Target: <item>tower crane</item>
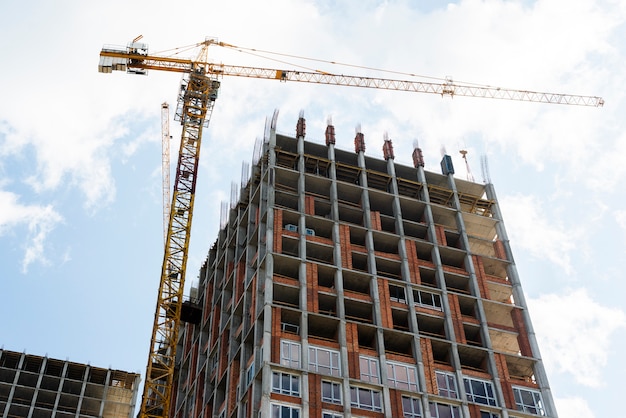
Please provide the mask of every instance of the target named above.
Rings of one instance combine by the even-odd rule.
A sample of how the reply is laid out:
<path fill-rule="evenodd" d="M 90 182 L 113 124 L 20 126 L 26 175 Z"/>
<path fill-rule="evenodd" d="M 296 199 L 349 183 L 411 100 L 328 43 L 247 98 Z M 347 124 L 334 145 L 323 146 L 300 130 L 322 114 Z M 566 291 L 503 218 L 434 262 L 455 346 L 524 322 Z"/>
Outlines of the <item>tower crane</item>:
<path fill-rule="evenodd" d="M 443 96 L 462 96 L 572 105 L 600 107 L 605 103 L 601 97 L 550 93 L 457 83 L 449 79 L 440 83 L 334 74 L 320 71 L 307 71 L 251 67 L 208 62 L 208 47 L 212 45 L 229 48 L 238 48 L 211 38 L 196 45 L 201 48 L 196 60 L 148 54 L 148 45 L 138 42 L 142 37 L 137 37 L 125 47 L 105 46 L 100 53 L 99 72 L 124 71 L 135 74 L 147 74 L 147 70 L 156 70 L 183 73 L 184 77 L 180 89 L 175 117 L 182 124 L 182 131 L 167 231 L 165 248 L 146 373 L 146 377 L 139 416 L 143 418 L 161 418 L 169 415 L 172 393 L 177 339 L 181 321 L 192 321 L 198 317 L 192 306 L 186 306 L 183 302 L 183 293 L 201 141 L 203 128 L 208 126 L 222 77 L 231 76 L 275 80 L 285 82 L 289 81 L 437 94 Z"/>
<path fill-rule="evenodd" d="M 164 241 L 167 242 L 167 234 L 169 222 L 171 201 L 170 203 L 170 141 L 169 118 L 169 104 L 164 101 L 161 106 L 162 147 L 162 183 L 163 215 L 164 237 Z"/>

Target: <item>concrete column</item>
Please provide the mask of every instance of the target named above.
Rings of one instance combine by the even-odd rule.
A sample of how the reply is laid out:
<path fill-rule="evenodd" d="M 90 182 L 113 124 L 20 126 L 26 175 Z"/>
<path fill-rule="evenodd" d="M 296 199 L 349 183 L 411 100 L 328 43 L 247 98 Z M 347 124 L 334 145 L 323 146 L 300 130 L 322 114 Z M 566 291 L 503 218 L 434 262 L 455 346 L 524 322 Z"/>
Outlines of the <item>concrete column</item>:
<path fill-rule="evenodd" d="M 300 286 L 299 299 L 301 314 L 301 320 L 300 329 L 303 342 L 302 346 L 304 352 L 306 347 L 306 354 L 307 363 L 302 364 L 308 364 L 308 311 L 307 288 L 307 270 L 306 247 L 306 186 L 304 149 L 305 129 L 305 121 L 301 112 L 296 128 L 297 134 L 298 172 L 298 199 L 299 219 L 298 230 L 299 238 L 298 242 L 299 248 L 298 254 L 300 259 L 299 272 L 299 280 Z M 302 409 L 303 416 L 309 416 L 309 383 L 308 374 L 304 373 L 301 377 L 301 387 Z M 306 338 L 307 344 L 303 343 Z"/>
<path fill-rule="evenodd" d="M 424 201 L 427 202 L 424 213 L 428 231 L 430 242 L 434 244 L 432 252 L 432 259 L 435 266 L 435 272 L 439 288 L 442 293 L 441 301 L 445 316 L 446 333 L 449 338 L 451 346 L 451 359 L 452 367 L 456 370 L 460 370 L 460 361 L 457 348 L 456 337 L 451 317 L 451 309 L 449 304 L 447 287 L 446 286 L 442 263 L 437 241 L 434 221 L 425 172 L 423 166 L 417 166 L 417 173 L 418 180 L 423 186 L 423 193 Z M 459 390 L 462 390 L 463 383 L 457 374 L 457 385 Z M 428 409 L 427 395 L 423 400 L 424 407 Z M 469 415 L 465 407 L 464 414 L 468 418 Z"/>
<path fill-rule="evenodd" d="M 268 173 L 267 182 L 261 182 L 260 187 L 267 187 L 267 199 L 266 204 L 267 215 L 265 239 L 267 251 L 265 257 L 265 277 L 257 276 L 259 283 L 263 281 L 264 294 L 263 309 L 264 313 L 263 334 L 263 356 L 262 381 L 267 382 L 272 382 L 272 372 L 269 365 L 271 361 L 272 321 L 273 280 L 272 276 L 274 268 L 273 252 L 274 232 L 274 210 L 275 177 L 276 155 L 275 151 L 276 143 L 276 124 L 277 112 L 275 112 L 269 132 L 268 139 Z M 270 407 L 271 385 L 261 387 L 261 403 L 258 411 L 264 416 L 269 416 L 270 412 Z"/>
<path fill-rule="evenodd" d="M 7 400 L 7 402 L 3 416 L 3 418 L 8 418 L 9 410 L 12 403 L 16 387 L 19 380 L 20 373 L 24 363 L 25 359 L 25 353 L 21 353 L 20 359 L 16 368 L 16 372 L 13 383 L 10 390 Z M 57 398 L 58 400 L 58 393 Z"/>
<path fill-rule="evenodd" d="M 58 406 L 60 399 L 61 394 L 61 390 L 63 386 L 67 372 L 68 367 L 68 363 L 69 362 L 65 361 L 63 367 L 61 378 L 59 384 L 59 391 L 57 392 L 55 401 L 52 412 L 52 416 L 56 416 Z"/>
<path fill-rule="evenodd" d="M 44 357 L 41 364 L 37 381 L 32 401 L 31 402 L 28 418 L 32 417 L 40 387 L 43 376 L 44 375 L 47 362 L 47 357 Z"/>
<path fill-rule="evenodd" d="M 82 382 L 81 387 L 75 418 L 79 418 L 81 414 L 80 413 L 85 392 L 86 384 L 89 375 L 90 367 L 88 364 L 83 374 Z"/>
<path fill-rule="evenodd" d="M 523 291 L 512 253 L 509 240 L 506 231 L 494 188 L 492 184 L 487 184 L 486 189 L 487 197 L 495 202 L 492 208 L 493 217 L 497 219 L 496 228 L 498 237 L 502 242 L 506 252 L 507 258 L 510 262 L 507 268 L 508 279 L 511 283 L 515 305 L 522 308 L 521 312 L 528 335 L 528 340 L 534 357 L 536 361 L 533 366 L 536 381 L 541 392 L 547 416 L 557 418 L 558 416 L 548 381 L 546 372 L 543 366 L 541 356 L 534 329 L 532 325 Z"/>

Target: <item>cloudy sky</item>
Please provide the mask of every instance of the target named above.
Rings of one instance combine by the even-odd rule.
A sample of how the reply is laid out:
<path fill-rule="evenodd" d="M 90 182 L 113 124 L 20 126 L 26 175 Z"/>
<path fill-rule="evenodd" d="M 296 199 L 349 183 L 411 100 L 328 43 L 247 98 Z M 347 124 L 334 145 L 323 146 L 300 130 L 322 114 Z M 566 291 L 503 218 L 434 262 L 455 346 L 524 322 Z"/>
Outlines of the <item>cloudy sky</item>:
<path fill-rule="evenodd" d="M 265 118 L 279 108 L 278 130 L 292 135 L 300 109 L 305 111 L 308 140 L 322 142 L 326 118 L 332 114 L 340 148 L 351 149 L 355 126 L 361 123 L 370 155 L 380 157 L 384 132 L 395 142 L 396 162 L 409 165 L 413 141 L 418 138 L 429 170 L 438 170 L 441 146 L 454 158 L 459 179 L 467 176 L 458 151 L 465 148 L 475 180 L 482 182 L 480 155 L 488 156 L 489 175 L 496 188 L 560 416 L 586 418 L 626 416 L 621 405 L 626 345 L 626 283 L 621 263 L 626 256 L 626 163 L 626 98 L 626 3 L 620 0 L 531 0 L 389 1 L 369 0 L 334 2 L 329 0 L 199 1 L 106 1 L 0 1 L 0 265 L 0 343 L 4 348 L 138 372 L 145 368 L 162 256 L 161 146 L 160 106 L 165 100 L 174 107 L 180 76 L 152 71 L 147 77 L 97 73 L 98 54 L 103 44 L 123 44 L 141 34 L 153 53 L 200 42 L 208 35 L 230 44 L 399 72 L 518 89 L 601 96 L 607 101 L 603 108 L 580 107 L 381 91 L 233 78 L 225 79 L 203 146 L 187 280 L 193 282 L 219 227 L 219 202 L 229 200 L 231 182 L 240 182 L 241 162 L 251 160 L 255 139 L 263 134 Z M 215 62 L 293 69 L 297 65 L 345 74 L 387 76 L 391 74 L 280 57 L 282 63 L 218 48 L 209 51 Z M 173 138 L 181 132 L 172 121 Z"/>

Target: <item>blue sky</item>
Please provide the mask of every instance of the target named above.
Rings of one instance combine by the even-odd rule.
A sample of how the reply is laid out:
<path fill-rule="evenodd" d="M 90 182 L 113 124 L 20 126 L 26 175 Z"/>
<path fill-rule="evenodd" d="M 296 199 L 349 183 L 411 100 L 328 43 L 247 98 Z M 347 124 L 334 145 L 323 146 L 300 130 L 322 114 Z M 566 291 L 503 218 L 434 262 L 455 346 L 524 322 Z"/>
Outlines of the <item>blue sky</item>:
<path fill-rule="evenodd" d="M 480 155 L 486 155 L 498 196 L 560 416 L 585 418 L 619 416 L 626 347 L 626 287 L 622 262 L 626 253 L 626 198 L 622 192 L 626 177 L 625 66 L 626 56 L 626 6 L 619 0 L 539 1 L 464 0 L 456 2 L 364 1 L 243 1 L 221 2 L 179 1 L 44 2 L 30 1 L 0 3 L 0 49 L 3 53 L 0 92 L 0 310 L 0 344 L 9 349 L 140 372 L 145 368 L 162 256 L 160 104 L 166 100 L 174 107 L 180 78 L 174 74 L 152 72 L 146 77 L 97 74 L 98 54 L 103 44 L 123 44 L 142 33 L 152 53 L 198 42 L 210 35 L 236 45 L 398 71 L 512 88 L 603 96 L 607 104 L 601 109 L 414 94 L 232 78 L 225 79 L 203 145 L 187 279 L 190 285 L 218 231 L 220 201 L 229 201 L 231 182 L 240 182 L 241 162 L 251 160 L 255 138 L 262 136 L 265 118 L 279 108 L 278 131 L 293 134 L 299 110 L 305 110 L 308 140 L 322 142 L 327 115 L 332 115 L 340 148 L 351 149 L 355 126 L 361 123 L 370 155 L 380 157 L 384 132 L 394 141 L 396 162 L 409 165 L 413 140 L 419 139 L 429 170 L 437 171 L 442 145 L 454 157 L 459 178 L 467 176 L 458 151 L 465 147 L 475 179 L 481 181 Z M 286 66 L 243 54 L 215 49 L 210 52 L 215 61 L 243 65 Z M 319 65 L 326 71 L 362 74 L 354 69 Z M 172 121 L 173 149 L 180 129 Z"/>

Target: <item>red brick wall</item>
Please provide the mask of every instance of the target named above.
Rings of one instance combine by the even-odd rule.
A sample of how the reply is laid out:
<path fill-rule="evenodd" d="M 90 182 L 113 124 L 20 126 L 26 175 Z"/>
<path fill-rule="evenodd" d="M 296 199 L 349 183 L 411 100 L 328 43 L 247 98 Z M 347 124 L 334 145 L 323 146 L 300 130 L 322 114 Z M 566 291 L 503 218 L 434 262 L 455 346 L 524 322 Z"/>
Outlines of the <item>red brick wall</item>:
<path fill-rule="evenodd" d="M 501 240 L 497 239 L 499 240 L 494 241 L 493 245 L 496 257 L 505 260 L 507 259 L 506 255 L 506 251 L 504 246 Z"/>
<path fill-rule="evenodd" d="M 495 360 L 496 366 L 501 382 L 505 403 L 507 408 L 511 409 L 515 409 L 514 397 L 510 382 L 510 377 L 508 371 L 508 367 L 506 363 L 505 356 L 500 353 L 494 353 Z"/>
<path fill-rule="evenodd" d="M 229 384 L 228 401 L 228 415 L 230 416 L 233 411 L 237 401 L 237 385 L 239 381 L 240 364 L 239 361 L 232 361 L 230 368 Z"/>
<path fill-rule="evenodd" d="M 309 381 L 309 417 L 321 417 L 322 404 L 321 397 L 321 376 L 313 373 L 309 373 L 308 377 Z"/>
<path fill-rule="evenodd" d="M 359 353 L 358 332 L 357 324 L 352 322 L 346 322 L 346 333 L 347 347 L 348 359 L 349 377 L 356 379 L 359 379 L 360 375 L 359 357 Z"/>
<path fill-rule="evenodd" d="M 194 409 L 194 416 L 201 416 L 202 407 L 204 402 L 204 395 L 205 385 L 204 387 L 205 379 L 205 368 L 203 367 L 200 371 L 198 375 L 198 380 L 196 386 L 196 397 Z"/>
<path fill-rule="evenodd" d="M 276 363 L 280 363 L 280 348 L 281 326 L 281 308 L 275 306 L 272 310 L 272 328 L 271 353 L 271 362 Z"/>
<path fill-rule="evenodd" d="M 274 222 L 273 226 L 274 236 L 273 251 L 277 253 L 282 253 L 282 246 L 283 218 L 283 214 L 282 210 L 278 209 L 274 209 Z"/>
<path fill-rule="evenodd" d="M 211 326 L 211 341 L 210 345 L 213 347 L 217 341 L 219 334 L 219 327 L 221 318 L 220 317 L 221 312 L 220 305 L 216 304 L 213 308 L 212 318 L 211 319 L 212 323 Z"/>
<path fill-rule="evenodd" d="M 448 296 L 451 317 L 457 342 L 460 343 L 465 344 L 467 343 L 463 326 L 463 320 L 457 295 L 450 293 Z"/>
<path fill-rule="evenodd" d="M 480 293 L 483 298 L 487 299 L 491 299 L 489 290 L 484 269 L 484 265 L 482 259 L 482 257 L 474 255 L 472 259 L 477 280 Z"/>
<path fill-rule="evenodd" d="M 431 394 L 437 394 L 437 386 L 432 348 L 431 341 L 426 338 L 421 338 L 420 343 L 426 381 L 426 391 Z"/>
<path fill-rule="evenodd" d="M 379 278 L 377 282 L 378 284 L 378 289 L 380 304 L 380 313 L 383 327 L 393 329 L 393 321 L 390 304 L 390 295 L 388 285 L 388 280 Z"/>
<path fill-rule="evenodd" d="M 409 269 L 410 279 L 411 282 L 417 284 L 421 284 L 421 280 L 419 270 L 419 260 L 417 254 L 416 246 L 415 242 L 410 240 L 406 240 L 405 243 L 407 256 L 407 260 Z"/>
<path fill-rule="evenodd" d="M 479 406 L 475 404 L 469 403 L 468 406 L 471 418 L 481 418 L 480 410 Z"/>
<path fill-rule="evenodd" d="M 381 222 L 380 213 L 379 211 L 371 211 L 370 214 L 371 219 L 372 229 L 377 230 L 382 230 Z"/>
<path fill-rule="evenodd" d="M 315 204 L 314 197 L 312 196 L 306 195 L 305 198 L 305 213 L 309 215 L 315 215 Z"/>
<path fill-rule="evenodd" d="M 236 278 L 235 295 L 234 299 L 237 303 L 243 294 L 244 286 L 244 282 L 246 269 L 246 265 L 244 261 L 240 261 L 237 265 Z"/>
<path fill-rule="evenodd" d="M 221 377 L 226 370 L 228 365 L 229 339 L 229 333 L 227 329 L 221 336 L 220 358 L 220 362 L 218 376 Z"/>
<path fill-rule="evenodd" d="M 213 294 L 213 288 L 212 284 L 210 284 L 206 287 L 205 294 L 205 299 L 203 313 L 203 325 L 208 320 L 211 310 L 210 308 L 213 304 L 212 300 Z"/>
<path fill-rule="evenodd" d="M 404 417 L 404 412 L 402 406 L 402 393 L 395 389 L 389 389 L 390 396 L 391 408 L 391 417 Z"/>
<path fill-rule="evenodd" d="M 446 239 L 444 227 L 441 225 L 435 225 L 435 230 L 437 243 L 442 246 L 446 246 L 447 244 L 447 239 Z"/>
<path fill-rule="evenodd" d="M 351 243 L 350 242 L 350 230 L 348 225 L 343 225 L 343 224 L 339 226 L 339 238 L 341 249 L 341 259 L 342 267 L 348 269 L 352 269 Z"/>
<path fill-rule="evenodd" d="M 307 308 L 309 312 L 319 313 L 318 294 L 319 290 L 318 279 L 318 265 L 314 263 L 307 263 L 306 268 L 306 275 L 307 297 Z"/>
<path fill-rule="evenodd" d="M 522 311 L 516 308 L 511 311 L 511 317 L 518 334 L 517 338 L 521 353 L 524 356 L 532 357 L 533 355 L 531 347 L 529 342 L 527 329 L 523 318 Z"/>

